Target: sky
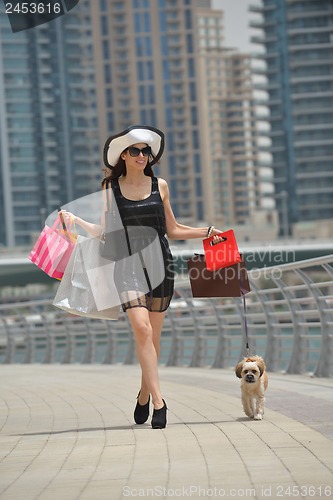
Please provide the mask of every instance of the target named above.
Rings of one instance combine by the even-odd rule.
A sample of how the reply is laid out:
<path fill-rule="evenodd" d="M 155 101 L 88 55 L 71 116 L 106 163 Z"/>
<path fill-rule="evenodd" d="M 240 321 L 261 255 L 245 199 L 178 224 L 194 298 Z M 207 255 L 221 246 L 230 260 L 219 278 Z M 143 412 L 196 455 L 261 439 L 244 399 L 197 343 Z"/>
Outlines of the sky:
<path fill-rule="evenodd" d="M 224 11 L 225 42 L 225 46 L 238 48 L 242 52 L 255 52 L 255 46 L 250 44 L 250 36 L 255 34 L 252 29 L 250 32 L 249 21 L 253 14 L 250 14 L 248 10 L 250 3 L 256 3 L 252 0 L 212 0 L 212 8 Z"/>

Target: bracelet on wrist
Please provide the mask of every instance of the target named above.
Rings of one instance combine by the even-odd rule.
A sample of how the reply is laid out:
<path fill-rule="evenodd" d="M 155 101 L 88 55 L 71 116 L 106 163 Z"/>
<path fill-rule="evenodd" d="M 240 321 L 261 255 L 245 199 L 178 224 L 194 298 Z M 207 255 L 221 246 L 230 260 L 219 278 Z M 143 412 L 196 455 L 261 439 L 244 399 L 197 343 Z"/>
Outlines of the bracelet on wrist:
<path fill-rule="evenodd" d="M 209 238 L 212 234 L 215 228 L 213 227 L 215 226 L 209 226 L 207 233 L 207 238 Z"/>

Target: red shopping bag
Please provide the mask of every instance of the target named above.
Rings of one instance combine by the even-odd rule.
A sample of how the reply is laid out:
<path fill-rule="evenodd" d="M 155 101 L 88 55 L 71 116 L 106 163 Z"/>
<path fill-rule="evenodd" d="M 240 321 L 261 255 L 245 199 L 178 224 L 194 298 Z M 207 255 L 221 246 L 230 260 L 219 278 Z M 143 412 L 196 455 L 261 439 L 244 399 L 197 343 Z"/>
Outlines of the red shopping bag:
<path fill-rule="evenodd" d="M 74 232 L 72 234 L 58 216 L 52 227 L 46 225 L 37 240 L 28 257 L 31 261 L 47 274 L 51 277 L 61 280 L 70 257 L 75 245 L 75 241 L 77 236 Z"/>
<path fill-rule="evenodd" d="M 203 245 L 205 254 L 207 271 L 213 271 L 233 265 L 241 262 L 241 258 L 233 230 L 229 230 L 217 235 L 223 238 L 221 242 L 214 244 L 213 240 L 215 236 L 212 236 L 203 240 Z"/>

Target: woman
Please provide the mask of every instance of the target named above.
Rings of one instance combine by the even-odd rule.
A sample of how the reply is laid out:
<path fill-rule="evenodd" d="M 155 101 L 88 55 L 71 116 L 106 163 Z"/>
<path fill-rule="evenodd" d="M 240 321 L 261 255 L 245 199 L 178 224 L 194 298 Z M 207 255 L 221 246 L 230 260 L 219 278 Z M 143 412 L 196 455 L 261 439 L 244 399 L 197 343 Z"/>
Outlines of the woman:
<path fill-rule="evenodd" d="M 167 182 L 163 179 L 154 177 L 152 167 L 160 158 L 164 149 L 164 134 L 156 128 L 143 126 L 133 126 L 108 139 L 104 148 L 104 162 L 112 173 L 101 182 L 104 190 L 110 180 L 113 193 L 124 227 L 137 226 L 142 230 L 146 227 L 153 228 L 157 233 L 163 255 L 164 279 L 158 286 L 152 287 L 145 269 L 143 275 L 148 279 L 144 284 L 135 269 L 123 261 L 115 262 L 115 282 L 122 301 L 123 310 L 126 311 L 135 336 L 137 354 L 142 372 L 141 385 L 134 414 L 136 424 L 144 424 L 149 416 L 150 394 L 154 408 L 151 424 L 153 428 L 165 428 L 167 420 L 166 413 L 167 407 L 160 390 L 158 372 L 158 359 L 160 351 L 160 339 L 163 322 L 173 294 L 174 274 L 172 257 L 165 234 L 170 238 L 176 240 L 184 240 L 194 238 L 204 238 L 215 234 L 216 242 L 220 241 L 217 230 L 212 226 L 204 228 L 195 228 L 183 225 L 176 221 L 171 207 Z M 104 231 L 104 219 L 101 226 L 89 223 L 75 216 L 75 222 L 96 237 L 101 237 Z M 74 217 L 70 212 L 62 211 L 66 221 Z M 149 291 L 142 292 L 148 283 Z"/>

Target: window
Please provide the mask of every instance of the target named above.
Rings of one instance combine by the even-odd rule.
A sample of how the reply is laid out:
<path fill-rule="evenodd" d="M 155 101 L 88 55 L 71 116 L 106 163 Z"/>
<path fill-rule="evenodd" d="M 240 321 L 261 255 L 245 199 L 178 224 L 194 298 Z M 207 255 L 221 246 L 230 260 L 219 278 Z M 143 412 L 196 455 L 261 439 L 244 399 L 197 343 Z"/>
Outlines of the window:
<path fill-rule="evenodd" d="M 166 111 L 166 122 L 168 127 L 172 127 L 173 125 L 173 113 L 171 108 L 167 108 Z"/>
<path fill-rule="evenodd" d="M 185 25 L 186 29 L 191 30 L 192 28 L 192 14 L 190 10 L 186 10 L 185 13 Z"/>
<path fill-rule="evenodd" d="M 106 16 L 101 16 L 101 32 L 103 36 L 109 35 L 108 34 L 108 21 Z"/>
<path fill-rule="evenodd" d="M 196 195 L 197 197 L 201 197 L 202 195 L 202 185 L 201 180 L 200 178 L 196 178 L 195 181 L 196 191 Z"/>
<path fill-rule="evenodd" d="M 150 3 L 149 0 L 133 0 L 133 6 L 135 9 L 142 8 L 148 8 L 150 7 Z"/>
<path fill-rule="evenodd" d="M 167 103 L 171 101 L 171 86 L 169 84 L 165 84 L 167 85 L 164 85 L 164 97 L 166 103 L 167 101 Z"/>
<path fill-rule="evenodd" d="M 113 112 L 108 112 L 107 115 L 107 119 L 108 129 L 110 132 L 114 130 L 114 116 Z"/>
<path fill-rule="evenodd" d="M 161 42 L 161 54 L 165 56 L 169 55 L 168 54 L 168 39 L 166 35 L 162 35 L 160 40 Z"/>
<path fill-rule="evenodd" d="M 195 154 L 194 157 L 194 161 L 195 173 L 200 173 L 201 171 L 201 165 L 200 156 L 199 154 Z"/>
<path fill-rule="evenodd" d="M 190 100 L 192 101 L 196 101 L 196 86 L 195 82 L 190 82 L 189 85 Z"/>
<path fill-rule="evenodd" d="M 103 56 L 104 60 L 106 60 L 110 59 L 110 54 L 108 40 L 103 40 L 102 44 Z"/>
<path fill-rule="evenodd" d="M 109 64 L 105 64 L 104 67 L 104 79 L 105 83 L 111 83 L 111 68 Z"/>
<path fill-rule="evenodd" d="M 100 11 L 102 12 L 106 12 L 107 10 L 107 1 L 109 0 L 100 0 Z"/>
<path fill-rule="evenodd" d="M 171 152 L 173 152 L 175 148 L 174 143 L 174 134 L 169 132 L 166 134 L 167 138 L 168 150 Z"/>
<path fill-rule="evenodd" d="M 148 88 L 148 100 L 149 104 L 155 104 L 155 89 L 154 85 L 149 85 Z"/>
<path fill-rule="evenodd" d="M 106 90 L 106 99 L 107 107 L 109 107 L 109 108 L 113 106 L 113 102 L 112 89 L 108 88 Z"/>
<path fill-rule="evenodd" d="M 200 147 L 199 134 L 197 130 L 193 130 L 192 133 L 192 142 L 195 149 L 200 149 Z"/>
<path fill-rule="evenodd" d="M 200 220 L 204 220 L 204 215 L 203 204 L 200 200 L 200 202 L 197 202 L 197 219 Z"/>
<path fill-rule="evenodd" d="M 167 60 L 163 60 L 162 66 L 163 68 L 163 79 L 165 80 L 169 80 L 170 77 L 169 72 L 169 61 Z"/>
<path fill-rule="evenodd" d="M 146 65 L 147 69 L 147 80 L 152 80 L 154 79 L 153 64 L 151 61 L 147 61 Z"/>
<path fill-rule="evenodd" d="M 138 79 L 139 81 L 143 81 L 145 80 L 144 75 L 144 63 L 140 61 L 138 62 L 137 63 L 137 69 Z"/>
<path fill-rule="evenodd" d="M 145 105 L 146 103 L 145 90 L 145 86 L 140 85 L 139 88 L 139 101 L 140 105 Z"/>
<path fill-rule="evenodd" d="M 147 12 L 135 12 L 134 15 L 134 24 L 135 32 L 138 33 L 146 33 L 151 32 L 151 25 L 150 14 L 147 10 Z"/>
<path fill-rule="evenodd" d="M 191 107 L 191 124 L 194 125 L 198 125 L 197 112 L 197 108 L 195 107 Z"/>
<path fill-rule="evenodd" d="M 194 59 L 190 58 L 189 60 L 188 58 L 188 75 L 190 78 L 195 77 L 195 70 Z"/>
<path fill-rule="evenodd" d="M 187 49 L 188 53 L 193 53 L 193 38 L 191 34 L 188 34 L 186 37 Z"/>

